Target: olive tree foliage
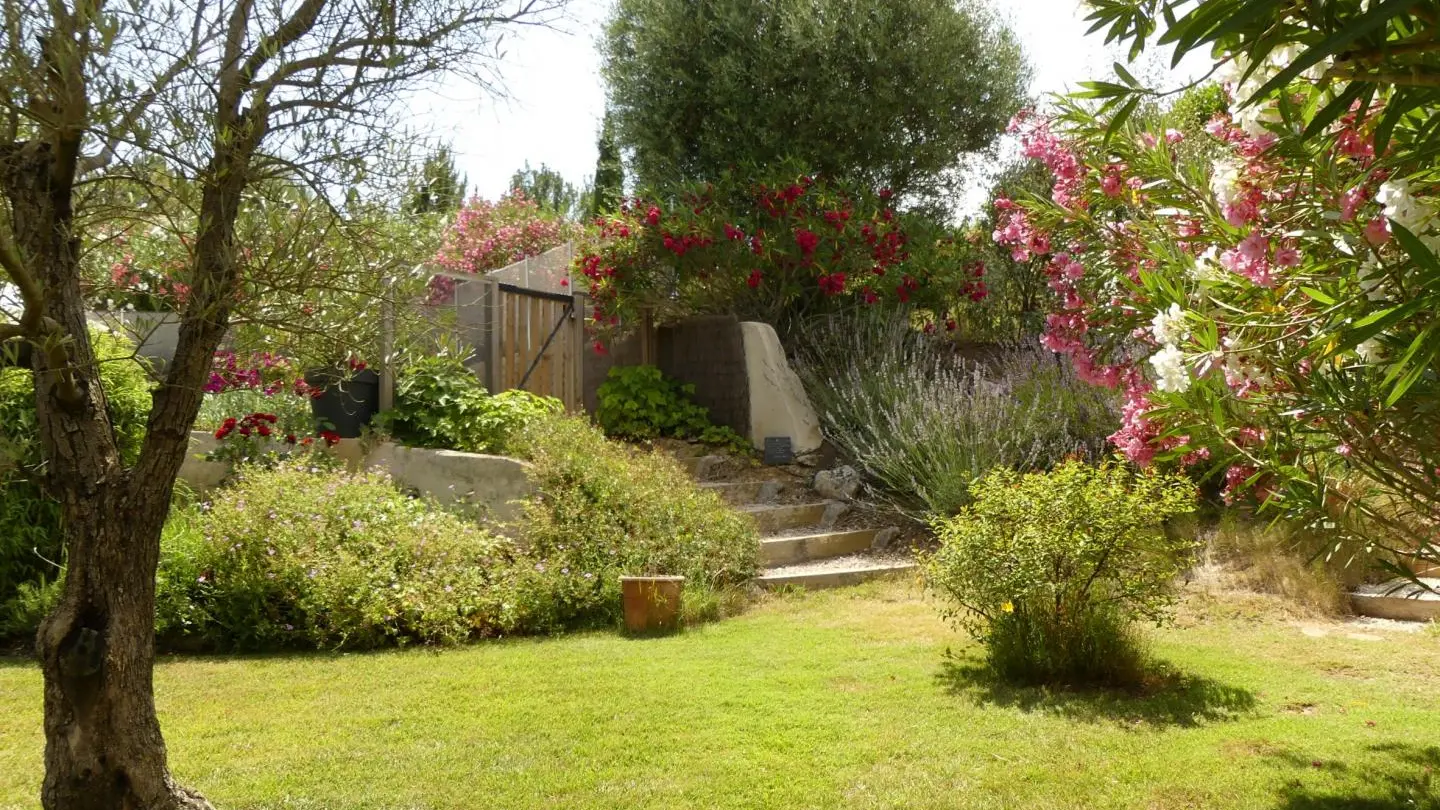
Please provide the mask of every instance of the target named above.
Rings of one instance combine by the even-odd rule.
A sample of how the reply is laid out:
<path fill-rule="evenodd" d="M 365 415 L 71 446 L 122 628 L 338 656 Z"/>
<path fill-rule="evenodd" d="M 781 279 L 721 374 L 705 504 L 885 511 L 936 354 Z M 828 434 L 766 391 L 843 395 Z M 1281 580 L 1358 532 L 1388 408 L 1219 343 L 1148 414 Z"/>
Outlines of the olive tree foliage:
<path fill-rule="evenodd" d="M 922 200 L 953 192 L 962 155 L 988 147 L 1023 101 L 1029 73 L 1014 35 L 978 0 L 651 0 L 618 0 L 603 39 L 604 70 L 619 144 L 629 155 L 638 188 L 656 188 L 672 182 L 707 181 L 735 166 L 773 167 L 789 157 L 832 179 L 860 182 Z"/>
<path fill-rule="evenodd" d="M 278 263 L 274 277 L 253 284 L 246 223 L 262 216 L 281 226 L 290 209 L 279 204 L 257 215 L 254 202 L 278 181 L 308 184 L 318 205 L 329 191 L 367 177 L 398 141 L 406 97 L 449 72 L 464 72 L 486 86 L 496 81 L 500 33 L 506 26 L 547 22 L 564 0 L 163 0 L 4 0 L 0 44 L 0 265 L 24 304 L 0 328 L 5 355 L 33 367 L 39 440 L 46 463 L 45 485 L 61 505 L 67 569 L 63 593 L 36 638 L 44 681 L 45 777 L 40 798 L 46 808 L 162 808 L 207 806 L 199 795 L 175 784 L 169 773 L 152 691 L 154 590 L 159 538 L 215 351 L 239 306 L 281 321 L 288 313 L 269 306 L 307 282 Z M 181 279 L 187 288 L 176 350 L 157 389 L 138 460 L 128 465 L 120 458 L 86 325 L 81 256 L 106 236 L 104 210 L 142 220 L 147 197 L 174 207 L 185 247 Z M 126 195 L 156 177 L 174 178 L 146 195 Z"/>

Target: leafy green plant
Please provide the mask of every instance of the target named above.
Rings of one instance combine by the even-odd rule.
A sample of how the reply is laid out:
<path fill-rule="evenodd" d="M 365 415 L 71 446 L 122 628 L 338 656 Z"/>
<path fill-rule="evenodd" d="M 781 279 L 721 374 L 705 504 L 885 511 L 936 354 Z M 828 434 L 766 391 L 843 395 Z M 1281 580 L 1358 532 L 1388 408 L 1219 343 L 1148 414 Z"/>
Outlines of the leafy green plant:
<path fill-rule="evenodd" d="M 737 454 L 753 453 L 750 443 L 731 428 L 711 424 L 708 409 L 693 402 L 694 386 L 671 379 L 654 366 L 614 366 L 598 390 L 597 420 L 607 435 L 628 440 L 646 440 L 661 437 L 688 439 L 715 446 L 722 446 Z"/>
<path fill-rule="evenodd" d="M 489 396 L 475 420 L 474 427 L 485 439 L 487 449 L 497 452 L 507 451 L 517 434 L 533 422 L 564 412 L 563 403 L 556 398 L 540 396 L 523 390 L 516 389 Z"/>
<path fill-rule="evenodd" d="M 397 440 L 411 446 L 450 449 L 472 452 L 502 452 L 513 433 L 534 419 L 564 410 L 559 400 L 516 390 L 490 396 L 472 372 L 458 358 L 442 355 L 418 359 L 406 366 L 397 379 L 395 408 L 381 416 L 379 426 Z"/>
<path fill-rule="evenodd" d="M 12 367 L 0 369 L 0 606 L 8 602 L 22 583 L 55 579 L 63 552 L 60 531 L 59 505 L 44 492 L 40 479 L 44 471 L 35 404 L 32 370 Z M 151 379 L 144 360 L 135 355 L 134 346 L 126 338 L 93 329 L 90 336 L 106 396 L 107 412 L 124 462 L 131 463 L 138 457 L 151 406 Z"/>
<path fill-rule="evenodd" d="M 608 440 L 584 419 L 556 415 L 528 426 L 517 438 L 516 447 L 533 464 L 531 475 L 538 493 L 526 506 L 521 528 L 532 562 L 525 589 L 530 621 L 537 628 L 554 628 L 610 622 L 617 618 L 620 574 L 666 574 L 686 576 L 686 599 L 706 600 L 701 595 L 749 580 L 757 569 L 758 539 L 752 522 L 728 507 L 713 493 L 700 490 L 674 461 L 662 453 L 648 453 Z"/>
<path fill-rule="evenodd" d="M 405 366 L 397 376 L 395 392 L 395 408 L 383 415 L 382 426 L 397 440 L 410 446 L 467 449 L 481 442 L 472 424 L 488 394 L 473 373 L 457 357 L 441 355 L 416 359 Z"/>
<path fill-rule="evenodd" d="M 952 518 L 936 520 L 933 525 L 942 545 L 924 564 L 928 586 L 956 603 L 945 613 L 987 646 L 990 663 L 1000 675 L 1020 682 L 1130 684 L 1143 673 L 1143 656 L 1131 627 L 1137 619 L 1163 623 L 1176 599 L 1174 581 L 1196 545 L 1194 539 L 1165 532 L 1165 520 L 1193 511 L 1197 493 L 1185 477 L 1135 473 L 1112 462 L 1094 466 L 1071 460 L 1046 473 L 994 472 L 974 485 L 975 502 Z"/>
<path fill-rule="evenodd" d="M 708 411 L 690 400 L 695 386 L 682 384 L 665 376 L 657 367 L 646 365 L 612 367 L 598 390 L 597 420 L 608 435 L 619 438 L 639 440 L 668 436 L 686 437 L 697 435 L 709 425 Z"/>

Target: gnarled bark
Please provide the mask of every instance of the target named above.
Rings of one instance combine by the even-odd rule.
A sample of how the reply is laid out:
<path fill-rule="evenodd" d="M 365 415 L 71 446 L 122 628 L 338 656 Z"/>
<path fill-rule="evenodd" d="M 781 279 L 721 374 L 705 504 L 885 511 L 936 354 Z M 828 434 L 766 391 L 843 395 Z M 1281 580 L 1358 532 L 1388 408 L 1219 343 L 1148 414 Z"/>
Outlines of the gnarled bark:
<path fill-rule="evenodd" d="M 200 395 L 198 379 L 179 395 L 168 388 L 158 399 L 147 442 L 148 474 L 131 473 L 121 463 L 89 341 L 79 284 L 76 243 L 70 234 L 71 173 L 52 145 L 29 141 L 0 155 L 0 185 L 9 199 L 16 244 L 43 295 L 41 328 L 27 337 L 41 350 L 32 352 L 40 436 L 44 444 L 49 490 L 61 503 L 68 571 L 59 604 L 42 624 L 36 641 L 44 678 L 45 767 L 42 801 L 47 810 L 162 810 L 209 807 L 200 796 L 178 786 L 170 776 L 153 698 L 155 576 L 161 531 Z M 223 329 L 223 311 L 219 323 L 191 324 L 183 372 L 198 378 Z"/>

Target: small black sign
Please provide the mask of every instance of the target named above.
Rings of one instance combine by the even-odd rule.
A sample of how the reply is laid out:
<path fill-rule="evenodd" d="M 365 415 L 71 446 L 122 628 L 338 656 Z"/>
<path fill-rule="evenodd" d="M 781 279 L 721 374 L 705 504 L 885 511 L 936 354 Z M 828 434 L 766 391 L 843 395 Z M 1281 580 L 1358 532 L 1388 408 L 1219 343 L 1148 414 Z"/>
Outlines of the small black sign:
<path fill-rule="evenodd" d="M 782 465 L 792 463 L 794 459 L 794 455 L 790 436 L 766 437 L 764 441 L 764 450 L 763 463 L 767 465 Z"/>

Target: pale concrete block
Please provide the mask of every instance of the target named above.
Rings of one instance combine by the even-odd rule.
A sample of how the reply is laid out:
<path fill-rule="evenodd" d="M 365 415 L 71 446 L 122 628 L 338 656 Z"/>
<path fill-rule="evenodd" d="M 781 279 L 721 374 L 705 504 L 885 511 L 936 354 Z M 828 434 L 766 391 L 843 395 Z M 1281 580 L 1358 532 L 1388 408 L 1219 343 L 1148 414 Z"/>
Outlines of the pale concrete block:
<path fill-rule="evenodd" d="M 745 355 L 747 380 L 750 394 L 750 438 L 756 449 L 763 449 L 765 437 L 790 437 L 793 450 L 798 455 L 818 450 L 823 442 L 819 421 L 798 376 L 790 366 L 774 328 L 768 324 L 744 321 L 740 326 Z"/>
<path fill-rule="evenodd" d="M 528 475 L 531 464 L 522 460 L 501 456 L 407 447 L 385 443 L 374 448 L 366 459 L 366 468 L 386 470 L 398 485 L 412 488 L 444 504 L 465 503 L 483 508 L 488 515 L 500 521 L 510 521 L 520 518 L 523 509 L 522 502 L 533 495 L 534 489 Z"/>
<path fill-rule="evenodd" d="M 192 431 L 186 457 L 181 466 L 178 477 L 183 482 L 198 491 L 204 491 L 218 486 L 228 475 L 231 469 L 230 462 L 214 462 L 204 460 L 204 456 L 215 449 L 219 443 L 210 432 Z"/>

